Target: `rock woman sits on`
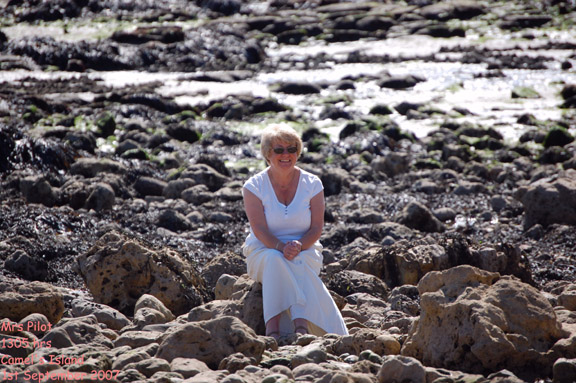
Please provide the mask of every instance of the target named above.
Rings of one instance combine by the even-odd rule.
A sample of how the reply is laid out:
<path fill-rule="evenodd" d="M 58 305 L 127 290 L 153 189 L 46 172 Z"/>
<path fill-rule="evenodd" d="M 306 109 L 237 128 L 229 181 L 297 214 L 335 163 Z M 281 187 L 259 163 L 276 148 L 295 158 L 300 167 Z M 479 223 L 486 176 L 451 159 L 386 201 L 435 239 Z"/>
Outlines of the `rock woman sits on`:
<path fill-rule="evenodd" d="M 319 277 L 322 264 L 322 246 L 319 241 L 323 229 L 325 202 L 322 182 L 318 177 L 296 166 L 297 161 L 302 150 L 302 142 L 299 136 L 292 128 L 282 125 L 271 125 L 263 131 L 261 139 L 261 152 L 268 165 L 266 169 L 248 179 L 242 187 L 245 209 L 250 225 L 250 231 L 243 246 L 243 252 L 246 257 L 248 275 L 263 285 L 263 306 L 266 334 L 276 339 L 292 333 L 321 335 L 328 333 L 344 335 L 348 333 L 343 319 L 329 292 Z"/>

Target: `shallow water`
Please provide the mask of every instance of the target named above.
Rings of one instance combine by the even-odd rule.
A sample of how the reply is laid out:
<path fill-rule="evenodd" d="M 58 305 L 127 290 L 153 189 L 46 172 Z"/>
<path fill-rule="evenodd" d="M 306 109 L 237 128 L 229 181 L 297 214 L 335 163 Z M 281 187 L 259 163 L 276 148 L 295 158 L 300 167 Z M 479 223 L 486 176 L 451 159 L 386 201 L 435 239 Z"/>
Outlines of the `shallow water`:
<path fill-rule="evenodd" d="M 340 93 L 349 96 L 352 101 L 349 105 L 339 105 L 349 112 L 364 115 L 376 104 L 396 105 L 404 101 L 423 104 L 447 112 L 463 107 L 473 114 L 465 118 L 485 126 L 496 126 L 507 140 L 516 140 L 526 128 L 515 123 L 518 117 L 528 112 L 541 120 L 555 120 L 561 118 L 562 110 L 557 107 L 562 103 L 559 93 L 564 83 L 576 83 L 576 71 L 563 71 L 559 64 L 574 52 L 566 50 L 549 50 L 537 49 L 546 41 L 574 41 L 576 32 L 533 32 L 534 39 L 526 40 L 515 34 L 444 39 L 421 36 L 402 36 L 379 41 L 362 41 L 330 44 L 318 42 L 296 46 L 270 46 L 267 52 L 272 61 L 288 56 L 301 62 L 323 52 L 334 58 L 334 62 L 326 63 L 327 69 L 309 70 L 292 70 L 258 74 L 253 79 L 229 83 L 189 81 L 186 73 L 150 73 L 133 71 L 86 73 L 50 72 L 0 72 L 0 81 L 14 82 L 29 76 L 41 79 L 85 76 L 91 79 L 101 79 L 104 85 L 121 88 L 131 84 L 141 84 L 160 81 L 164 84 L 156 89 L 157 93 L 175 98 L 177 103 L 193 105 L 235 94 L 248 94 L 260 97 L 275 97 L 282 103 L 305 112 L 316 120 L 323 106 L 310 103 L 309 96 L 274 94 L 268 89 L 271 84 L 282 81 L 304 81 L 314 83 L 334 84 L 348 75 L 373 75 L 386 71 L 393 75 L 413 74 L 427 79 L 410 90 L 395 90 L 380 88 L 375 81 L 356 82 L 356 90 L 338 91 L 329 87 L 324 89 L 320 98 Z M 450 62 L 422 61 L 433 54 L 440 61 L 446 58 L 457 59 L 460 54 L 457 47 L 472 46 L 504 50 L 506 54 L 547 56 L 555 59 L 547 70 L 504 70 L 505 77 L 482 78 L 477 75 L 488 72 L 485 65 Z M 396 112 L 392 117 L 403 128 L 422 138 L 445 120 L 446 116 L 432 117 L 425 120 L 409 120 Z M 398 63 L 340 64 L 343 58 L 356 51 L 373 56 L 401 57 L 406 60 Z M 537 99 L 512 99 L 511 91 L 518 86 L 533 88 L 542 96 Z M 318 121 L 318 126 L 336 137 L 345 121 Z M 6 32 L 12 38 L 25 32 L 25 27 L 16 26 Z M 44 27 L 34 31 L 58 36 L 57 27 Z M 441 48 L 449 48 L 452 52 L 442 53 Z M 90 100 L 91 94 L 82 94 L 83 98 Z"/>

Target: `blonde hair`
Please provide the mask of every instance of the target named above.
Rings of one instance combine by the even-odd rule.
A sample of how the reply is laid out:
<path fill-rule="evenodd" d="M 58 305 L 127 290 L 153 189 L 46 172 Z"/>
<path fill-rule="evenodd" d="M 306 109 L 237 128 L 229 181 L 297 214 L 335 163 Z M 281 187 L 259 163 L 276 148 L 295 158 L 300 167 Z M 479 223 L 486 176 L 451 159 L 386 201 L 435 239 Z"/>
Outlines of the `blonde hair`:
<path fill-rule="evenodd" d="M 297 156 L 299 157 L 302 151 L 303 145 L 302 141 L 298 133 L 293 128 L 286 124 L 273 124 L 266 127 L 261 134 L 261 153 L 268 163 L 268 158 L 273 148 L 273 145 L 279 142 L 283 142 L 288 144 L 297 148 Z"/>

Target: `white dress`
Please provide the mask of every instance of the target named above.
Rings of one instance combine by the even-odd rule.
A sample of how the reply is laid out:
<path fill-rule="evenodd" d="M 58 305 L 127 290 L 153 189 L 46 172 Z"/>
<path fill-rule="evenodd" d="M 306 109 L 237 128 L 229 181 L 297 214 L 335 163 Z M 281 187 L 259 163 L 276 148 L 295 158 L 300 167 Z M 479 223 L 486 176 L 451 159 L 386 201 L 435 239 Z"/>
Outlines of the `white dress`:
<path fill-rule="evenodd" d="M 287 260 L 280 251 L 265 246 L 251 230 L 243 246 L 243 252 L 246 257 L 248 276 L 263 284 L 263 305 L 265 322 L 281 313 L 280 333 L 289 333 L 294 331 L 291 318 L 303 318 L 309 321 L 309 331 L 316 335 L 331 333 L 342 335 L 348 334 L 344 321 L 329 292 L 319 277 L 323 259 L 321 252 L 323 246 L 318 242 L 312 247 L 303 251 L 291 261 Z M 311 221 L 310 200 L 324 189 L 319 177 L 301 169 L 297 189 L 293 200 L 287 206 L 279 202 L 270 181 L 267 168 L 246 181 L 243 187 L 258 197 L 262 202 L 269 230 L 281 241 L 299 240 L 310 227 Z"/>

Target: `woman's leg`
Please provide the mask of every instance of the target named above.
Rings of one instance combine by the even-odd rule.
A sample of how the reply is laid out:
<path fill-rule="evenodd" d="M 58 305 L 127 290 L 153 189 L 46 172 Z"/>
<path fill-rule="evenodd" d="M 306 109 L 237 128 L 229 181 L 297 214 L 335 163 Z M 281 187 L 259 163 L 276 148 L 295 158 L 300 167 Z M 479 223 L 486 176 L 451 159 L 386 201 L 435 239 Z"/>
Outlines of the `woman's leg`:
<path fill-rule="evenodd" d="M 306 319 L 302 318 L 297 318 L 293 320 L 293 321 L 295 329 L 295 332 L 299 334 L 307 334 L 309 333 L 308 328 L 308 322 Z"/>
<path fill-rule="evenodd" d="M 281 314 L 278 314 L 270 319 L 266 324 L 266 336 L 270 336 L 276 339 L 278 339 L 280 335 L 279 331 L 279 327 Z"/>

